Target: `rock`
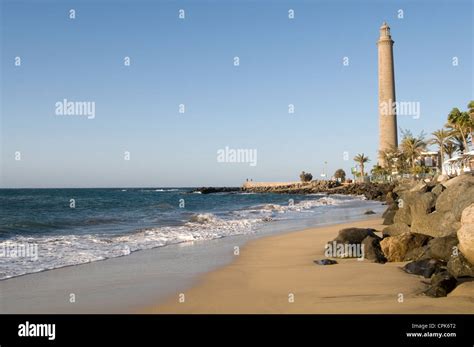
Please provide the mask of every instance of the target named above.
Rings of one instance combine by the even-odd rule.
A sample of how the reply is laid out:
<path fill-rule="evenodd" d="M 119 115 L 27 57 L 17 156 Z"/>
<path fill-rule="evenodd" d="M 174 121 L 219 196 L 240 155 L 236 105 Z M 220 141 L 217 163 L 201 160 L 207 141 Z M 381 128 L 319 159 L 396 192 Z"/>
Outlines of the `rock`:
<path fill-rule="evenodd" d="M 434 194 L 431 192 L 425 192 L 427 193 L 417 194 L 412 197 L 412 202 L 410 208 L 412 219 L 412 221 L 418 218 L 426 215 L 434 211 L 436 200 Z"/>
<path fill-rule="evenodd" d="M 446 180 L 443 182 L 440 183 L 446 188 L 450 188 L 451 186 L 455 186 L 459 184 L 467 183 L 474 184 L 474 176 L 468 174 L 464 174 L 464 175 L 457 176 L 451 179 Z"/>
<path fill-rule="evenodd" d="M 323 259 L 319 260 L 314 260 L 314 263 L 318 265 L 329 265 L 338 264 L 337 261 L 329 259 Z"/>
<path fill-rule="evenodd" d="M 406 232 L 411 232 L 411 230 L 409 226 L 403 223 L 395 223 L 391 225 L 390 225 L 383 229 L 383 235 L 386 236 L 396 236 Z"/>
<path fill-rule="evenodd" d="M 452 235 L 448 236 L 442 237 L 437 237 L 430 240 L 427 245 L 428 249 L 428 254 L 430 258 L 432 258 L 445 261 L 449 261 L 454 253 L 455 248 L 458 244 L 458 239 L 456 235 Z"/>
<path fill-rule="evenodd" d="M 424 246 L 431 238 L 430 236 L 415 233 L 405 232 L 399 235 L 384 238 L 380 243 L 381 248 L 384 254 L 388 261 L 393 262 L 398 262 L 403 261 L 407 253 L 413 249 Z"/>
<path fill-rule="evenodd" d="M 448 272 L 456 278 L 465 277 L 474 277 L 474 266 L 464 257 L 462 253 L 459 253 L 458 256 L 454 256 L 448 261 L 447 266 Z"/>
<path fill-rule="evenodd" d="M 474 203 L 464 209 L 462 213 L 461 220 L 462 225 L 470 224 L 474 224 Z"/>
<path fill-rule="evenodd" d="M 456 278 L 455 278 L 446 271 L 440 271 L 432 276 L 431 281 L 431 285 L 429 289 L 425 291 L 425 294 L 432 297 L 445 297 L 449 293 L 456 288 L 457 282 Z"/>
<path fill-rule="evenodd" d="M 472 264 L 474 264 L 474 204 L 471 204 L 469 207 L 465 208 L 462 214 L 461 221 L 462 226 L 457 232 L 457 236 L 459 240 L 459 248 L 467 260 Z"/>
<path fill-rule="evenodd" d="M 426 183 L 422 181 L 421 181 L 417 183 L 409 190 L 410 192 L 423 193 L 427 191 L 428 187 Z"/>
<path fill-rule="evenodd" d="M 426 215 L 418 215 L 416 219 L 415 217 L 411 226 L 411 230 L 414 232 L 423 234 L 428 235 L 434 237 L 441 237 L 455 234 L 460 226 L 460 222 L 456 220 L 454 215 L 451 211 L 445 212 L 436 211 Z"/>
<path fill-rule="evenodd" d="M 431 192 L 433 193 L 435 197 L 438 197 L 444 190 L 445 189 L 443 185 L 441 184 L 437 184 L 432 190 Z"/>
<path fill-rule="evenodd" d="M 474 203 L 474 176 L 468 175 L 462 175 L 442 183 L 446 188 L 439 196 L 436 202 L 436 211 L 441 212 L 452 212 L 456 221 L 460 221 L 462 212 L 465 208 Z"/>
<path fill-rule="evenodd" d="M 380 242 L 380 238 L 376 237 L 368 236 L 362 241 L 363 248 L 364 250 L 364 255 L 365 259 L 378 263 L 383 263 L 387 262 L 387 260 L 384 255 L 381 249 Z"/>
<path fill-rule="evenodd" d="M 382 216 L 383 220 L 383 225 L 390 225 L 394 223 L 394 217 L 398 209 L 398 206 L 395 204 L 390 204 L 384 212 Z"/>
<path fill-rule="evenodd" d="M 392 191 L 389 191 L 386 195 L 386 199 L 387 204 L 392 205 L 392 204 L 396 206 L 397 206 L 398 194 Z"/>
<path fill-rule="evenodd" d="M 407 273 L 416 275 L 420 275 L 426 278 L 430 278 L 434 274 L 440 271 L 444 267 L 446 263 L 435 259 L 421 259 L 423 260 L 414 261 L 407 264 L 402 268 Z"/>
<path fill-rule="evenodd" d="M 366 210 L 364 213 L 364 215 L 368 215 L 377 214 L 372 210 Z"/>
<path fill-rule="evenodd" d="M 407 252 L 405 256 L 404 261 L 415 261 L 423 259 L 430 259 L 428 246 L 426 245 L 424 246 L 415 248 Z"/>
<path fill-rule="evenodd" d="M 367 236 L 371 236 L 376 238 L 380 238 L 374 233 L 375 229 L 365 228 L 347 228 L 339 231 L 338 236 L 333 240 L 338 243 L 351 244 L 360 244 Z"/>
<path fill-rule="evenodd" d="M 408 225 L 409 227 L 412 223 L 411 207 L 413 204 L 413 194 L 403 193 L 402 193 L 398 201 L 398 210 L 395 215 L 394 218 L 394 223 L 403 223 Z"/>
<path fill-rule="evenodd" d="M 439 175 L 436 180 L 437 182 L 441 183 L 445 182 L 449 179 L 448 175 Z"/>

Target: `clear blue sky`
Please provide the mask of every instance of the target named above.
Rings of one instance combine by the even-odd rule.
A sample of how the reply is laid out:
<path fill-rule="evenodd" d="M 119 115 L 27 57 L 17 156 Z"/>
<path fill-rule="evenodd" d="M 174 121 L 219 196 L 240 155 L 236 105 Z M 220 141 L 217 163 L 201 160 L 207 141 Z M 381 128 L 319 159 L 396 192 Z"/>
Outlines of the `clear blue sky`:
<path fill-rule="evenodd" d="M 399 116 L 399 126 L 419 133 L 422 129 L 429 133 L 442 126 L 452 107 L 464 108 L 473 97 L 473 1 L 130 1 L 1 1 L 1 147 L 1 187 L 93 187 L 239 185 L 247 178 L 258 180 L 295 180 L 302 169 L 319 176 L 326 160 L 329 173 L 341 167 L 349 173 L 354 155 L 364 151 L 376 163 L 378 136 L 377 79 L 377 40 L 381 23 L 388 20 L 395 43 L 394 50 L 397 100 L 421 102 L 421 119 Z M 55 116 L 55 103 L 65 98 L 74 101 L 95 101 L 96 118 Z M 225 147 L 256 149 L 258 153 L 258 165 L 217 163 L 216 151 Z M 178 20 L 179 8 L 186 9 L 186 20 Z M 68 10 L 76 9 L 76 20 L 68 20 Z M 131 67 L 123 66 L 124 56 L 131 56 Z M 22 58 L 21 68 L 13 66 L 16 55 Z M 187 105 L 185 115 L 177 112 L 180 103 Z M 240 67 L 233 66 L 233 56 L 240 56 Z M 289 103 L 295 104 L 295 115 L 288 114 Z M 295 19 L 288 20 L 289 8 L 295 9 Z M 452 56 L 459 57 L 459 66 L 452 67 Z M 131 153 L 131 161 L 123 160 L 124 150 Z M 397 19 L 398 9 L 404 9 L 404 19 Z M 350 161 L 343 161 L 343 151 L 349 152 Z M 16 150 L 21 152 L 21 161 L 14 161 Z M 343 56 L 349 57 L 349 67 L 342 64 Z"/>

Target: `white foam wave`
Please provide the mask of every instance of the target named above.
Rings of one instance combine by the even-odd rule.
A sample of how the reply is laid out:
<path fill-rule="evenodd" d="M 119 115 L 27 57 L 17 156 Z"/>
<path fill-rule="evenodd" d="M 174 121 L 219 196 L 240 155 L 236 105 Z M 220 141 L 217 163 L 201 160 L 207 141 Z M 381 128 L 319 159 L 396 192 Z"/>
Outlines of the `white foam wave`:
<path fill-rule="evenodd" d="M 4 279 L 30 273 L 72 265 L 80 264 L 127 255 L 135 251 L 180 243 L 215 239 L 235 235 L 252 233 L 256 231 L 255 226 L 292 212 L 314 212 L 317 207 L 338 205 L 365 199 L 350 197 L 323 196 L 313 200 L 304 200 L 294 204 L 283 205 L 277 204 L 264 204 L 253 206 L 247 209 L 231 212 L 229 219 L 221 218 L 211 213 L 204 213 L 193 215 L 184 225 L 164 227 L 151 228 L 120 236 L 74 235 L 61 235 L 57 236 L 45 235 L 30 237 L 17 236 L 6 241 L 0 241 L 0 250 L 12 243 L 33 246 L 37 245 L 38 255 L 38 260 L 26 257 L 0 257 L 0 279 Z"/>
<path fill-rule="evenodd" d="M 221 219 L 210 213 L 193 215 L 190 221 L 181 226 L 152 228 L 125 235 L 113 237 L 101 237 L 94 235 L 74 235 L 30 237 L 18 237 L 0 243 L 0 248 L 5 247 L 6 243 L 36 246 L 38 259 L 34 260 L 30 257 L 0 257 L 0 279 L 4 279 L 30 273 L 72 265 L 76 265 L 130 254 L 131 252 L 185 242 L 210 240 L 233 235 L 245 234 L 254 232 L 253 226 L 264 221 L 263 218 L 228 220 Z"/>

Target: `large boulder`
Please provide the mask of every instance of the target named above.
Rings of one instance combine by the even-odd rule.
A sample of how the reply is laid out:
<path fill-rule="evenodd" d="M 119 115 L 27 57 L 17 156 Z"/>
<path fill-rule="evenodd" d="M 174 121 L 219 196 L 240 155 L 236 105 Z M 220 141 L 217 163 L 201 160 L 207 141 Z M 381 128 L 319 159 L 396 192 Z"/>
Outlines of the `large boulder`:
<path fill-rule="evenodd" d="M 474 176 L 465 174 L 457 177 L 443 183 L 446 188 L 439 196 L 436 202 L 436 211 L 441 212 L 452 212 L 456 221 L 460 221 L 462 212 L 465 208 L 474 203 Z"/>
<path fill-rule="evenodd" d="M 398 262 L 403 261 L 407 253 L 412 250 L 423 246 L 427 244 L 431 237 L 426 235 L 416 233 L 406 232 L 399 235 L 384 238 L 380 243 L 383 252 L 388 261 L 393 262 Z"/>
<path fill-rule="evenodd" d="M 412 202 L 410 207 L 412 219 L 412 221 L 420 217 L 420 216 L 424 216 L 434 211 L 436 200 L 435 195 L 431 192 L 424 193 L 420 193 L 412 196 Z"/>
<path fill-rule="evenodd" d="M 455 234 L 460 226 L 460 222 L 455 220 L 456 219 L 453 213 L 449 211 L 443 212 L 437 211 L 424 215 L 418 215 L 416 219 L 415 217 L 411 226 L 411 230 L 414 232 L 423 234 L 435 237 L 441 237 Z"/>
<path fill-rule="evenodd" d="M 405 256 L 404 261 L 415 261 L 423 259 L 430 259 L 428 245 L 426 245 L 421 247 L 415 248 L 407 252 Z"/>
<path fill-rule="evenodd" d="M 428 186 L 424 181 L 420 181 L 416 183 L 415 184 L 415 185 L 411 187 L 410 192 L 419 193 L 423 193 L 427 191 L 428 190 Z"/>
<path fill-rule="evenodd" d="M 423 260 L 414 261 L 407 264 L 402 268 L 405 272 L 416 275 L 420 275 L 426 278 L 430 278 L 434 274 L 439 272 L 445 268 L 446 263 L 435 259 L 421 259 Z"/>
<path fill-rule="evenodd" d="M 454 254 L 455 256 L 457 250 L 458 240 L 457 236 L 455 234 L 450 236 L 440 237 L 434 238 L 428 242 L 427 249 L 428 256 L 432 258 L 445 261 L 449 261 Z"/>
<path fill-rule="evenodd" d="M 406 224 L 410 227 L 415 221 L 415 220 L 428 214 L 434 211 L 436 200 L 436 196 L 431 192 L 410 191 L 401 193 L 400 197 L 398 201 L 398 210 L 394 217 L 394 223 L 402 223 Z"/>
<path fill-rule="evenodd" d="M 394 217 L 398 209 L 398 205 L 395 203 L 391 203 L 384 212 L 382 216 L 383 220 L 383 225 L 390 225 L 394 223 Z"/>
<path fill-rule="evenodd" d="M 415 197 L 419 194 L 415 193 L 405 192 L 399 194 L 401 195 L 398 200 L 398 209 L 394 217 L 394 223 L 402 223 L 406 224 L 410 226 L 412 222 L 411 206 L 413 205 Z"/>
<path fill-rule="evenodd" d="M 393 224 L 388 226 L 383 229 L 383 235 L 386 236 L 396 236 L 406 232 L 411 232 L 410 228 L 407 224 L 403 223 L 395 223 Z"/>
<path fill-rule="evenodd" d="M 457 236 L 459 240 L 459 248 L 467 260 L 472 264 L 474 264 L 474 204 L 472 204 L 463 210 L 461 220 L 461 228 L 457 232 Z"/>
<path fill-rule="evenodd" d="M 464 277 L 474 277 L 474 266 L 464 257 L 462 253 L 460 253 L 456 256 L 451 257 L 447 264 L 447 268 L 450 274 L 457 278 Z"/>
<path fill-rule="evenodd" d="M 438 184 L 432 189 L 431 193 L 432 192 L 436 198 L 445 190 L 445 188 L 442 184 Z"/>
<path fill-rule="evenodd" d="M 365 259 L 378 263 L 383 263 L 387 262 L 387 260 L 384 255 L 381 249 L 380 242 L 381 239 L 377 237 L 367 236 L 361 243 L 364 248 L 364 255 Z"/>
<path fill-rule="evenodd" d="M 474 176 L 473 176 L 469 174 L 463 174 L 450 179 L 445 180 L 440 183 L 446 188 L 449 188 L 457 185 L 465 183 L 474 184 Z"/>
<path fill-rule="evenodd" d="M 375 229 L 365 228 L 346 228 L 339 231 L 338 236 L 333 240 L 337 243 L 350 244 L 361 244 L 364 239 L 368 236 L 381 239 L 373 232 L 377 231 Z"/>

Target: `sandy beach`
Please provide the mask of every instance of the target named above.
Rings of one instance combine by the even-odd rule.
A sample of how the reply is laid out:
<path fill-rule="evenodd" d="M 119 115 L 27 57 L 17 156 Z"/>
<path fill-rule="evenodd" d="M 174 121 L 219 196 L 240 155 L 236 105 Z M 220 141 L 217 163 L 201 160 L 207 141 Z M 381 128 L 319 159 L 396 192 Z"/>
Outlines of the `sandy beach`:
<path fill-rule="evenodd" d="M 342 224 L 312 228 L 301 231 L 270 236 L 251 241 L 240 249 L 240 253 L 231 264 L 204 275 L 193 288 L 183 293 L 184 297 L 178 293 L 166 300 L 144 308 L 140 313 L 312 313 L 316 314 L 357 313 L 470 313 L 474 312 L 474 282 L 467 282 L 460 285 L 446 298 L 430 298 L 421 294 L 429 280 L 416 276 L 407 274 L 400 269 L 406 263 L 392 263 L 380 264 L 352 259 L 338 260 L 339 264 L 327 266 L 315 265 L 312 260 L 324 258 L 324 244 L 336 237 L 339 230 L 346 227 L 369 227 L 382 231 L 382 219 L 376 218 Z"/>

